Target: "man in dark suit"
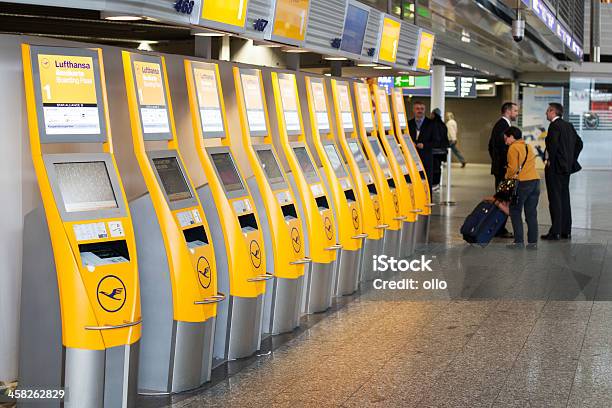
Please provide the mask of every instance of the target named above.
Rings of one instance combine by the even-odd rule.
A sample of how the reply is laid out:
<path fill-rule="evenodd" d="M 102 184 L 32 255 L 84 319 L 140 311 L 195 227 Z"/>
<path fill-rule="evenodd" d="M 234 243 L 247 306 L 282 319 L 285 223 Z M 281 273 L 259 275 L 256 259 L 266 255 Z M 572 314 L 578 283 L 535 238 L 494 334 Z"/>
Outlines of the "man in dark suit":
<path fill-rule="evenodd" d="M 431 120 L 425 115 L 425 103 L 418 101 L 413 102 L 413 108 L 414 118 L 409 121 L 408 124 L 410 134 L 416 146 L 428 179 L 429 186 L 431 192 L 433 176 L 433 129 Z"/>
<path fill-rule="evenodd" d="M 519 112 L 518 105 L 512 102 L 507 102 L 502 105 L 501 110 L 502 117 L 497 121 L 492 130 L 488 146 L 488 150 L 492 162 L 491 169 L 491 173 L 495 178 L 495 190 L 505 178 L 507 162 L 507 157 L 508 147 L 504 140 L 504 133 L 511 126 L 511 122 L 516 120 Z M 506 229 L 505 225 L 501 228 L 497 235 L 498 237 L 507 238 L 513 238 L 513 235 Z"/>
<path fill-rule="evenodd" d="M 572 124 L 562 119 L 564 109 L 562 105 L 557 103 L 550 103 L 545 115 L 550 122 L 545 142 L 546 146 L 545 159 L 546 157 L 545 175 L 549 204 L 549 209 L 552 222 L 552 226 L 547 234 L 540 236 L 545 240 L 570 239 L 572 222 L 569 187 L 570 175 L 582 169 L 577 160 L 583 146 L 582 141 Z"/>

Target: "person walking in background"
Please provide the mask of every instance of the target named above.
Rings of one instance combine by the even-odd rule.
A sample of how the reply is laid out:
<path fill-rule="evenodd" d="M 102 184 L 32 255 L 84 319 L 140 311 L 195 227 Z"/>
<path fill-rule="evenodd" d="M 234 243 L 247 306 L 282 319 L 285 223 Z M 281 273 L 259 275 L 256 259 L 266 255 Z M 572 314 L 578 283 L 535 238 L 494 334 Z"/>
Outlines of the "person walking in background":
<path fill-rule="evenodd" d="M 582 169 L 578 162 L 578 157 L 583 147 L 583 143 L 572 124 L 562 119 L 564 110 L 562 105 L 557 103 L 550 103 L 545 115 L 550 122 L 545 142 L 546 146 L 545 157 L 545 178 L 549 203 L 549 208 L 552 224 L 548 233 L 540 237 L 545 240 L 571 239 L 571 232 L 572 222 L 569 186 L 570 175 Z"/>
<path fill-rule="evenodd" d="M 495 179 L 495 189 L 496 191 L 500 183 L 504 180 L 506 172 L 508 147 L 505 143 L 504 138 L 504 134 L 507 129 L 511 127 L 513 121 L 517 119 L 519 111 L 517 103 L 507 102 L 502 105 L 501 110 L 502 117 L 497 121 L 492 130 L 488 146 L 488 150 L 492 161 L 491 172 Z M 497 234 L 497 237 L 506 238 L 512 238 L 513 236 L 504 225 Z"/>
<path fill-rule="evenodd" d="M 447 150 L 449 146 L 448 131 L 446 126 L 442 118 L 441 110 L 437 108 L 431 112 L 432 131 L 433 175 L 433 191 L 439 190 L 441 178 L 441 163 L 447 160 Z"/>
<path fill-rule="evenodd" d="M 454 156 L 458 159 L 461 164 L 462 169 L 466 166 L 466 162 L 462 154 L 459 150 L 457 146 L 458 140 L 458 126 L 456 121 L 452 112 L 447 112 L 446 115 L 447 120 L 446 125 L 448 132 L 449 145 Z"/>
<path fill-rule="evenodd" d="M 537 209 L 540 193 L 540 179 L 535 167 L 536 155 L 532 148 L 526 144 L 522 137 L 522 131 L 516 127 L 510 127 L 504 133 L 505 144 L 509 147 L 507 155 L 507 165 L 505 179 L 518 179 L 516 200 L 510 203 L 509 211 L 514 233 L 514 243 L 507 247 L 512 248 L 524 248 L 524 239 L 522 213 L 524 209 L 528 229 L 527 238 L 527 249 L 537 249 L 538 231 Z"/>
<path fill-rule="evenodd" d="M 418 151 L 425 172 L 427 176 L 430 190 L 432 189 L 433 173 L 433 145 L 432 124 L 430 119 L 425 116 L 425 104 L 420 101 L 415 101 L 413 104 L 413 111 L 414 117 L 408 123 L 409 131 L 412 139 Z"/>

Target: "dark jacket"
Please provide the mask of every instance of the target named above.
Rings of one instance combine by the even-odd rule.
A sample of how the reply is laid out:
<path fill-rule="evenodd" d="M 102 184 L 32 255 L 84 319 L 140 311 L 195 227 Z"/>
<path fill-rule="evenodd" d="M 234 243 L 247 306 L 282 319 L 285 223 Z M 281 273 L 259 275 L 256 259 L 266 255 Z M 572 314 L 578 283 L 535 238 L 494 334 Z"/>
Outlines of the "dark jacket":
<path fill-rule="evenodd" d="M 507 161 L 508 146 L 504 143 L 504 133 L 510 126 L 505 118 L 500 118 L 493 127 L 488 146 L 489 155 L 490 155 L 492 163 L 491 168 L 491 174 L 495 175 L 501 178 L 504 178 Z"/>
<path fill-rule="evenodd" d="M 432 122 L 428 117 L 425 117 L 421 126 L 420 133 L 419 131 L 417 137 L 417 130 L 416 121 L 414 118 L 408 121 L 408 125 L 410 134 L 415 145 L 418 143 L 422 143 L 424 146 L 422 150 L 430 153 L 433 147 L 434 138 Z"/>
<path fill-rule="evenodd" d="M 545 141 L 549 165 L 549 170 L 557 174 L 568 175 L 576 172 L 581 169 L 578 159 L 580 153 L 583 147 L 583 143 L 572 124 L 560 118 L 550 123 L 547 135 Z"/>
<path fill-rule="evenodd" d="M 432 145 L 434 154 L 439 154 L 445 157 L 447 153 L 447 149 L 450 145 L 448 137 L 448 128 L 439 115 L 435 115 L 431 121 L 432 135 Z"/>

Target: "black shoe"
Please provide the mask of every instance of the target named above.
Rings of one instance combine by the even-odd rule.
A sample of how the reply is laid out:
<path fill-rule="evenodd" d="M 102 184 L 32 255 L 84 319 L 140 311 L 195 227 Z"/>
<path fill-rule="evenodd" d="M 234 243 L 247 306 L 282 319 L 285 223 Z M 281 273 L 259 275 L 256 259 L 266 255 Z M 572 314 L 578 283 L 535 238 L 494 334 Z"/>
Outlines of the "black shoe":
<path fill-rule="evenodd" d="M 461 168 L 465 168 L 467 163 L 468 162 L 464 162 L 461 164 Z"/>
<path fill-rule="evenodd" d="M 524 248 L 524 244 L 522 243 L 514 243 L 506 245 L 506 248 L 511 249 L 522 249 Z"/>
<path fill-rule="evenodd" d="M 561 239 L 566 240 L 571 240 L 571 234 L 561 234 L 560 237 Z"/>
<path fill-rule="evenodd" d="M 514 237 L 513 233 L 512 233 L 508 231 L 503 231 L 505 232 L 502 232 L 495 236 L 498 238 L 507 239 L 513 239 Z"/>
<path fill-rule="evenodd" d="M 556 234 L 548 233 L 549 234 L 542 235 L 540 238 L 543 240 L 549 240 L 554 241 L 562 239 L 560 234 Z"/>
<path fill-rule="evenodd" d="M 537 243 L 528 243 L 526 247 L 527 250 L 537 250 Z"/>

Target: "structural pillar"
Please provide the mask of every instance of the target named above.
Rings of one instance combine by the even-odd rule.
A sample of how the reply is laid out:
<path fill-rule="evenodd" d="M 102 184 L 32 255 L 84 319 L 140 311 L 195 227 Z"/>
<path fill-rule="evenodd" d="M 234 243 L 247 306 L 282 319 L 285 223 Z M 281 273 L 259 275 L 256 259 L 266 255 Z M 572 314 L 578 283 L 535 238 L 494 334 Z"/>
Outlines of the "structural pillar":
<path fill-rule="evenodd" d="M 221 45 L 219 55 L 219 60 L 226 61 L 230 61 L 231 56 L 230 53 L 230 36 L 228 35 L 224 35 L 221 39 Z"/>
<path fill-rule="evenodd" d="M 195 36 L 195 46 L 194 53 L 196 57 L 208 59 L 212 59 L 212 48 L 211 43 L 212 45 L 211 37 L 201 36 Z"/>
<path fill-rule="evenodd" d="M 597 63 L 601 62 L 601 0 L 591 0 L 591 4 L 590 25 L 591 29 L 590 34 L 590 61 Z"/>
<path fill-rule="evenodd" d="M 334 77 L 341 77 L 342 75 L 342 61 L 332 60 L 331 62 L 330 60 L 331 71 L 331 75 Z"/>
<path fill-rule="evenodd" d="M 445 110 L 445 65 L 434 65 L 432 70 L 431 83 L 431 110 L 436 108 L 440 109 L 442 118 L 444 118 Z"/>
<path fill-rule="evenodd" d="M 300 53 L 285 53 L 286 55 L 286 61 L 287 67 L 289 70 L 298 71 L 300 70 Z"/>

